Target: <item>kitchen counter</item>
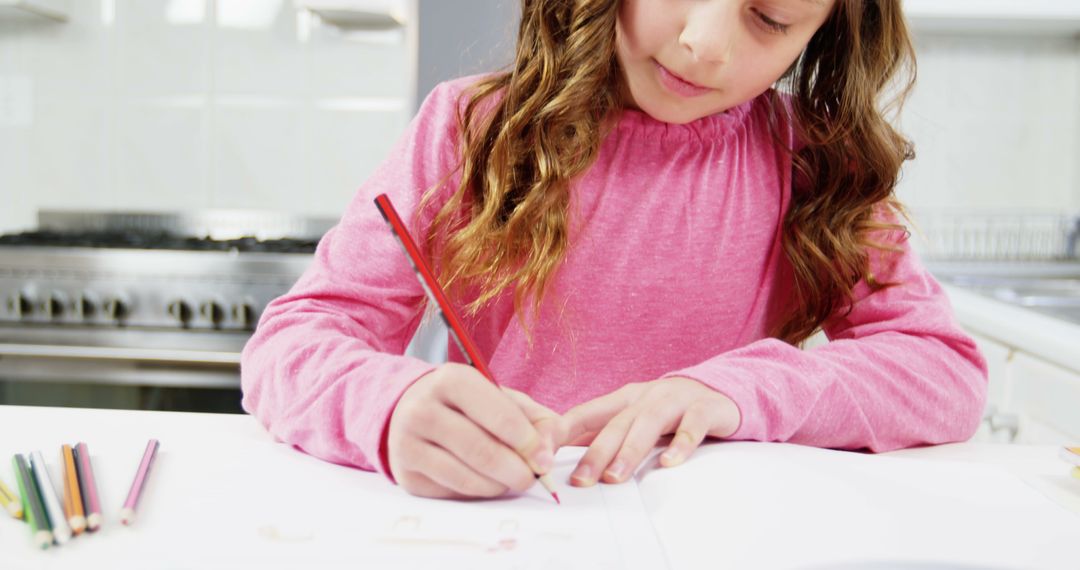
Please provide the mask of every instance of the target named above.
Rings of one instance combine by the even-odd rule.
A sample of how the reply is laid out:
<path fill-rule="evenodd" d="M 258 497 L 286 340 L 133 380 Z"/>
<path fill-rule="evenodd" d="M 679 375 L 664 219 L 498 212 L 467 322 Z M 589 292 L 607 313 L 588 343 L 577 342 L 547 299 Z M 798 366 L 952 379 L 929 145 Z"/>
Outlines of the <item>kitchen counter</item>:
<path fill-rule="evenodd" d="M 83 441 L 89 445 L 105 516 L 101 531 L 46 551 L 34 551 L 25 523 L 0 519 L 0 547 L 5 568 L 181 568 L 190 567 L 497 568 L 508 567 L 515 554 L 473 549 L 472 543 L 411 543 L 400 528 L 380 526 L 387 520 L 421 521 L 437 512 L 452 514 L 464 535 L 471 537 L 467 515 L 503 509 L 529 520 L 528 512 L 547 517 L 576 516 L 640 520 L 642 508 L 651 523 L 635 540 L 659 543 L 667 557 L 648 568 L 906 568 L 935 569 L 980 568 L 1065 570 L 1075 568 L 1075 546 L 1080 540 L 1080 482 L 1069 477 L 1055 447 L 964 443 L 873 455 L 822 450 L 787 444 L 736 442 L 707 443 L 684 465 L 671 469 L 643 468 L 631 483 L 576 490 L 557 477 L 564 504 L 558 508 L 544 496 L 466 503 L 426 502 L 408 496 L 381 476 L 321 461 L 274 440 L 251 416 L 0 406 L 0 457 L 40 449 L 56 481 L 58 445 Z M 608 561 L 606 568 L 646 567 L 646 560 L 633 558 L 634 543 L 615 545 L 568 540 L 522 568 L 549 568 L 552 560 L 566 560 L 562 570 L 584 567 L 586 558 Z M 161 446 L 133 527 L 119 526 L 115 517 L 149 437 L 160 439 Z M 637 493 L 642 504 L 610 502 L 611 493 Z M 415 562 L 424 548 L 445 554 L 422 564 Z M 540 538 L 523 533 L 518 548 L 526 550 Z M 560 460 L 555 471 L 567 477 L 573 464 Z M 403 543 L 380 542 L 385 534 Z M 10 468 L 0 472 L 10 485 Z"/>
<path fill-rule="evenodd" d="M 960 323 L 969 331 L 1021 350 L 1039 358 L 1070 370 L 1080 371 L 1080 325 L 1046 315 L 1021 307 L 993 299 L 958 286 L 943 283 Z"/>

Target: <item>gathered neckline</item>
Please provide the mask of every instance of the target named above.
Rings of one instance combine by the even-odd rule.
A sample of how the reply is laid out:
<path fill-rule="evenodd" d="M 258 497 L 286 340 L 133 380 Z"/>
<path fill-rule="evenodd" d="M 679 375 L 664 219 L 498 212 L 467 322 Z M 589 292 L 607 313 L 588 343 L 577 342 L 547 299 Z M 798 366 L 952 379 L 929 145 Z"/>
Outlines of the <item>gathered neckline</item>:
<path fill-rule="evenodd" d="M 735 131 L 746 119 L 757 98 L 754 98 L 722 112 L 706 116 L 684 124 L 669 123 L 656 119 L 644 111 L 628 108 L 620 110 L 616 130 L 645 136 L 651 139 L 661 141 L 685 141 L 716 142 L 722 140 Z"/>

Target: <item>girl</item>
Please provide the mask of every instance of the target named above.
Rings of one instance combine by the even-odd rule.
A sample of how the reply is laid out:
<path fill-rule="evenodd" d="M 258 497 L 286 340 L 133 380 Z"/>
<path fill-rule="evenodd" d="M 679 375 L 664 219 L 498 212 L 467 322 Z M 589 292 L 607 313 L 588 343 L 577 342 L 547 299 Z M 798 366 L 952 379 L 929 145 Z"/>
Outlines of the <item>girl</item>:
<path fill-rule="evenodd" d="M 414 494 L 435 497 L 488 497 L 525 489 L 552 466 L 552 453 L 563 443 L 590 446 L 571 476 L 575 485 L 625 481 L 662 436 L 674 434 L 660 464 L 678 465 L 707 437 L 767 441 L 877 451 L 967 439 L 975 431 L 984 405 L 987 370 L 973 343 L 955 324 L 946 296 L 909 249 L 892 190 L 911 145 L 884 120 L 882 95 L 914 67 L 900 0 L 523 0 L 516 59 L 509 72 L 448 82 L 434 89 L 392 154 L 363 186 L 339 224 L 322 239 L 312 266 L 289 293 L 268 306 L 243 356 L 244 406 L 278 438 L 330 461 L 379 470 Z M 504 391 L 487 382 L 452 346 L 451 363 L 436 365 L 401 355 L 421 319 L 424 293 L 404 255 L 371 200 L 384 191 L 413 224 L 440 276 Z M 833 342 L 805 351 L 798 344 L 822 328 Z"/>

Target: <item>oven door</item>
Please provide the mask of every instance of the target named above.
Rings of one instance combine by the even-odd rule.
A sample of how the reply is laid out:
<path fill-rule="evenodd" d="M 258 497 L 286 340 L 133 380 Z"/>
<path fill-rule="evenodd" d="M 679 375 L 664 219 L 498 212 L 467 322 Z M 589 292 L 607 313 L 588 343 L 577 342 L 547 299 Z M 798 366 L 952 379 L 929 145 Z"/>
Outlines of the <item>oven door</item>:
<path fill-rule="evenodd" d="M 197 330 L 113 330 L 34 327 L 0 327 L 0 380 L 24 382 L 31 381 L 85 383 L 112 385 L 202 388 L 239 388 L 239 372 L 240 352 L 250 334 Z"/>

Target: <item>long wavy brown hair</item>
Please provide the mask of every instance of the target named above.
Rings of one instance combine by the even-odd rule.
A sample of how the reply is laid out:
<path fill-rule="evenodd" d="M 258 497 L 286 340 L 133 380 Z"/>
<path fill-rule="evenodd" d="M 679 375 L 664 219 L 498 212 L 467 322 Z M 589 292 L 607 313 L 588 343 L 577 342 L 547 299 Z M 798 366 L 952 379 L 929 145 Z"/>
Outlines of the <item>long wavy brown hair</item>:
<path fill-rule="evenodd" d="M 523 0 L 515 60 L 509 70 L 486 77 L 473 86 L 460 112 L 460 184 L 434 217 L 424 244 L 449 295 L 462 302 L 470 291 L 466 312 L 473 314 L 512 285 L 516 312 L 521 319 L 530 295 L 536 310 L 568 246 L 569 183 L 593 164 L 609 125 L 622 107 L 623 80 L 614 49 L 619 0 Z M 899 0 L 837 0 L 830 15 L 780 81 L 790 102 L 774 90 L 770 92 L 772 127 L 777 143 L 792 155 L 794 170 L 791 205 L 784 221 L 783 248 L 793 269 L 795 301 L 773 324 L 772 335 L 795 345 L 814 333 L 830 318 L 851 307 L 854 287 L 863 278 L 874 289 L 883 287 L 870 272 L 869 249 L 895 250 L 881 239 L 882 231 L 903 230 L 889 214 L 903 212 L 893 193 L 902 162 L 913 157 L 911 144 L 889 124 L 887 110 L 897 111 L 915 81 L 914 54 Z M 781 125 L 791 125 L 802 145 L 797 152 L 786 147 Z M 421 212 L 435 195 L 433 188 L 422 201 Z"/>

